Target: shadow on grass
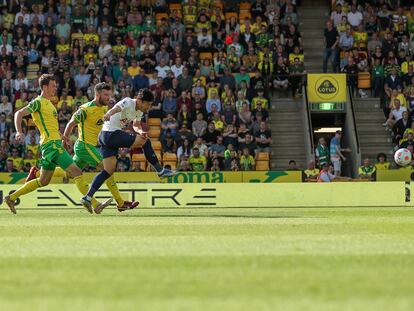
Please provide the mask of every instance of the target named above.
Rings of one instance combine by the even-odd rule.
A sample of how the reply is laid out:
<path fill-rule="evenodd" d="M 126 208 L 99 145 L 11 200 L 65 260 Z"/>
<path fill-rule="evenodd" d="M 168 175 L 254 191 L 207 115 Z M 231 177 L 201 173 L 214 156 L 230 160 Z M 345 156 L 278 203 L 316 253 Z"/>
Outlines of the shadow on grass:
<path fill-rule="evenodd" d="M 171 214 L 159 215 L 155 215 L 145 214 L 147 215 L 139 214 L 123 213 L 116 215 L 102 214 L 98 216 L 103 217 L 118 217 L 122 215 L 122 217 L 129 217 L 152 218 L 158 218 L 156 217 L 165 218 L 173 217 L 194 218 L 245 218 L 268 219 L 282 219 L 284 218 L 289 219 L 304 218 L 300 216 L 289 216 L 291 215 L 283 216 L 275 216 L 253 215 L 223 215 L 217 214 L 205 215 Z"/>

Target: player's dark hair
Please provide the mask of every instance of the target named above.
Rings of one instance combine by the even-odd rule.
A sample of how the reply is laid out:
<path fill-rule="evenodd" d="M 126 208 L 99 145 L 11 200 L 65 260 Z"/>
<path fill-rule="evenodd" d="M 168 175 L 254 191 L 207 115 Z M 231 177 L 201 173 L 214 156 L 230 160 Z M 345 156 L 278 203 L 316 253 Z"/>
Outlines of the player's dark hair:
<path fill-rule="evenodd" d="M 111 90 L 111 86 L 107 83 L 106 82 L 103 82 L 96 84 L 94 88 L 95 93 L 99 93 L 104 90 L 108 90 L 109 91 Z"/>
<path fill-rule="evenodd" d="M 39 85 L 41 89 L 43 86 L 47 86 L 52 81 L 56 81 L 56 77 L 52 74 L 42 74 L 39 79 Z"/>
<path fill-rule="evenodd" d="M 138 94 L 138 98 L 142 100 L 142 101 L 146 101 L 150 102 L 154 101 L 154 96 L 153 94 L 149 89 L 145 88 L 140 90 L 139 90 Z"/>

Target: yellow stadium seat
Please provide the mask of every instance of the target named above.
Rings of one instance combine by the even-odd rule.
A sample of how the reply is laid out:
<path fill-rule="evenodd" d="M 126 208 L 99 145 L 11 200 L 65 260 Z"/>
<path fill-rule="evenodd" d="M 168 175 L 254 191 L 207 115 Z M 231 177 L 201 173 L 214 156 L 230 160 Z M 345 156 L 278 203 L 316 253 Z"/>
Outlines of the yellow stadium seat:
<path fill-rule="evenodd" d="M 249 12 L 240 12 L 239 15 L 239 22 L 243 22 L 244 21 L 246 17 L 251 20 L 251 13 Z"/>
<path fill-rule="evenodd" d="M 238 14 L 235 12 L 228 12 L 226 13 L 225 14 L 225 20 L 228 20 L 232 18 L 233 17 L 237 18 L 236 19 L 238 18 Z"/>
<path fill-rule="evenodd" d="M 148 126 L 160 126 L 161 124 L 161 119 L 159 118 L 149 118 L 148 121 Z"/>
<path fill-rule="evenodd" d="M 147 164 L 148 164 L 144 155 L 145 154 L 133 154 L 132 157 L 132 162 L 140 162 L 140 166 L 142 170 L 146 170 Z"/>
<path fill-rule="evenodd" d="M 163 161 L 175 161 L 176 163 L 177 159 L 177 155 L 174 153 L 164 153 L 163 156 Z"/>
<path fill-rule="evenodd" d="M 210 59 L 209 60 L 211 61 L 213 58 L 213 56 L 211 52 L 200 52 L 200 55 L 199 53 L 200 60 Z"/>
<path fill-rule="evenodd" d="M 245 10 L 250 11 L 251 7 L 251 3 L 249 2 L 241 2 L 239 5 L 239 9 L 241 10 Z"/>
<path fill-rule="evenodd" d="M 260 161 L 268 161 L 270 160 L 270 156 L 268 152 L 259 152 L 257 156 L 257 160 Z"/>
<path fill-rule="evenodd" d="M 181 3 L 171 3 L 170 5 L 169 3 L 169 7 L 170 11 L 173 10 L 175 10 L 182 11 L 182 7 Z"/>
<path fill-rule="evenodd" d="M 161 151 L 154 151 L 159 161 L 161 161 L 162 160 Z"/>
<path fill-rule="evenodd" d="M 161 133 L 161 129 L 150 128 L 148 132 L 148 136 L 151 138 L 159 138 Z"/>
<path fill-rule="evenodd" d="M 370 89 L 371 87 L 371 76 L 369 72 L 359 72 L 358 75 L 358 88 L 361 89 Z"/>
<path fill-rule="evenodd" d="M 151 141 L 152 146 L 155 152 L 156 151 L 161 151 L 162 147 L 161 142 L 158 140 L 154 141 Z"/>
<path fill-rule="evenodd" d="M 269 169 L 269 162 L 267 161 L 256 161 L 256 170 L 259 171 L 268 171 Z"/>

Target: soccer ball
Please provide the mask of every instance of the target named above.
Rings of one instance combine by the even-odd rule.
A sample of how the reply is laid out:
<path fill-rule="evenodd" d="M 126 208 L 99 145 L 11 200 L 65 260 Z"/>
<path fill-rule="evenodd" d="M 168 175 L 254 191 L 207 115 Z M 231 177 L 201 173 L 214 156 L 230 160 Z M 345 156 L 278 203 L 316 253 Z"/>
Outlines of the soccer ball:
<path fill-rule="evenodd" d="M 412 159 L 412 157 L 411 153 L 408 149 L 404 148 L 401 148 L 396 151 L 394 155 L 394 159 L 398 166 L 406 166 L 410 164 Z"/>

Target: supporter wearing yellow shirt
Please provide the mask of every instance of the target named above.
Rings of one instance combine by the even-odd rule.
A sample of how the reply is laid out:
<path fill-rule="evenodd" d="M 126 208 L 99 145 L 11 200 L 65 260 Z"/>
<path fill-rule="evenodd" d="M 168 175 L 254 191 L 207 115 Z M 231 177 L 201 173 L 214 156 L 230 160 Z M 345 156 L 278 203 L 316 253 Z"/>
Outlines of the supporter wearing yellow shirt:
<path fill-rule="evenodd" d="M 37 160 L 31 150 L 27 150 L 25 157 L 23 161 L 24 162 L 24 166 L 33 167 L 37 165 Z"/>
<path fill-rule="evenodd" d="M 99 35 L 95 33 L 87 33 L 83 35 L 84 42 L 85 42 L 89 43 L 92 38 L 94 43 L 94 44 L 98 44 L 99 42 Z"/>
<path fill-rule="evenodd" d="M 407 59 L 401 64 L 401 72 L 405 74 L 409 73 L 408 72 L 408 67 L 410 66 L 414 66 L 414 61 L 412 61 L 410 56 L 409 55 L 405 58 Z"/>
<path fill-rule="evenodd" d="M 131 62 L 131 66 L 128 67 L 128 74 L 133 78 L 140 73 L 141 67 L 139 67 L 136 60 L 134 59 L 132 59 Z"/>
<path fill-rule="evenodd" d="M 17 99 L 15 103 L 15 111 L 16 111 L 22 108 L 28 104 L 27 97 L 27 93 L 25 92 L 23 92 L 21 96 L 21 98 Z"/>
<path fill-rule="evenodd" d="M 375 165 L 375 167 L 377 171 L 382 170 L 389 170 L 390 168 L 390 164 L 391 163 L 387 162 L 387 158 L 385 154 L 386 153 L 379 153 L 377 156 L 377 161 L 378 161 Z"/>
<path fill-rule="evenodd" d="M 240 159 L 240 164 L 242 172 L 243 171 L 248 171 L 255 170 L 255 161 L 252 155 L 250 155 L 249 150 L 248 148 L 244 148 L 243 151 L 243 153 Z"/>
<path fill-rule="evenodd" d="M 320 170 L 319 169 L 315 167 L 315 163 L 314 161 L 310 161 L 308 165 L 308 167 L 304 172 L 304 173 L 308 179 L 316 179 L 318 176 L 320 172 Z"/>
<path fill-rule="evenodd" d="M 359 167 L 358 172 L 360 178 L 371 178 L 374 176 L 371 176 L 375 173 L 376 169 L 375 166 L 370 165 L 370 160 L 368 159 L 364 159 L 363 161 L 363 165 Z"/>
<path fill-rule="evenodd" d="M 13 163 L 13 167 L 18 170 L 20 170 L 20 169 L 23 164 L 23 158 L 20 157 L 17 149 L 13 149 L 12 152 L 12 156 L 8 157 L 7 160 L 8 161 L 12 161 Z"/>
<path fill-rule="evenodd" d="M 364 29 L 363 23 L 358 26 L 358 30 L 354 32 L 354 47 L 364 49 L 368 48 L 367 47 L 368 34 L 367 33 Z"/>
<path fill-rule="evenodd" d="M 294 53 L 290 53 L 289 56 L 289 60 L 290 64 L 293 64 L 296 57 L 297 58 L 298 58 L 300 63 L 303 63 L 304 61 L 304 55 L 300 53 L 299 47 L 296 46 L 294 49 Z"/>
<path fill-rule="evenodd" d="M 116 45 L 112 46 L 112 50 L 114 54 L 119 56 L 123 56 L 125 55 L 128 48 L 127 47 L 122 41 L 122 37 L 120 36 L 119 35 L 116 39 Z"/>
<path fill-rule="evenodd" d="M 206 169 L 207 161 L 205 157 L 206 156 L 200 155 L 200 150 L 196 147 L 194 147 L 193 150 L 193 155 L 190 156 L 189 160 L 189 164 L 192 171 L 205 171 Z"/>
<path fill-rule="evenodd" d="M 247 28 L 250 28 L 250 31 L 252 27 L 251 24 L 250 19 L 246 17 L 244 20 L 243 24 L 240 25 L 240 33 L 245 33 Z"/>
<path fill-rule="evenodd" d="M 259 16 L 256 17 L 256 22 L 252 25 L 251 30 L 251 32 L 255 35 L 259 34 L 261 32 L 262 26 L 263 26 L 267 28 L 268 26 L 266 22 L 262 21 L 262 18 Z"/>
<path fill-rule="evenodd" d="M 397 90 L 393 90 L 391 96 L 391 100 L 390 105 L 392 110 L 393 109 L 395 108 L 394 100 L 397 99 L 398 99 L 402 107 L 408 108 L 408 104 L 406 98 L 403 93 L 402 93 Z"/>
<path fill-rule="evenodd" d="M 59 100 L 56 108 L 59 109 L 62 107 L 63 102 L 66 102 L 68 107 L 70 107 L 70 109 L 73 105 L 73 97 L 68 95 L 66 91 L 64 90 L 62 90 L 62 95 Z"/>

